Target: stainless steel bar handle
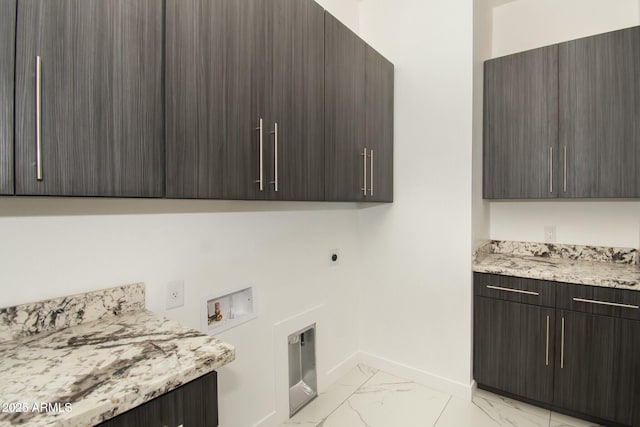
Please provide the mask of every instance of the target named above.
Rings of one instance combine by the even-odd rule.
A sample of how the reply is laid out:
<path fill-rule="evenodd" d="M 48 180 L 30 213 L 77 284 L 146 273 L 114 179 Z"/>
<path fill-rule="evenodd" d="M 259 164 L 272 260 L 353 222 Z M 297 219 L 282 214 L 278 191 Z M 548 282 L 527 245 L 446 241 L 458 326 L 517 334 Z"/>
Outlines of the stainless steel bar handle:
<path fill-rule="evenodd" d="M 573 301 L 600 305 L 611 306 L 624 308 L 635 309 L 639 309 L 640 307 L 640 306 L 627 304 L 616 303 L 597 300 L 593 300 L 580 298 L 575 298 L 574 296 Z"/>
<path fill-rule="evenodd" d="M 522 294 L 530 295 L 539 296 L 539 293 L 537 292 L 521 290 L 490 285 L 486 285 L 486 288 L 496 290 L 504 291 Z"/>
<path fill-rule="evenodd" d="M 36 61 L 36 177 L 38 181 L 43 181 L 42 158 L 42 131 L 41 108 L 41 104 L 42 98 L 41 93 L 42 89 L 41 80 L 41 71 L 42 65 L 40 56 L 36 56 Z"/>
<path fill-rule="evenodd" d="M 374 150 L 372 149 L 371 148 L 369 157 L 370 159 L 370 180 L 369 195 L 372 196 L 374 195 Z"/>
<path fill-rule="evenodd" d="M 564 367 L 564 357 L 565 337 L 565 321 L 564 317 L 562 317 L 561 324 L 561 369 L 565 368 Z"/>
<path fill-rule="evenodd" d="M 546 366 L 549 366 L 549 344 L 550 326 L 550 317 L 546 315 Z"/>
<path fill-rule="evenodd" d="M 274 180 L 270 182 L 274 187 L 275 191 L 277 192 L 279 187 L 278 184 L 278 174 L 279 176 L 278 167 L 278 124 L 276 121 L 274 124 L 274 131 L 270 133 L 274 135 Z"/>
<path fill-rule="evenodd" d="M 566 194 L 567 190 L 567 147 L 565 144 L 564 148 L 563 163 L 563 190 Z"/>
<path fill-rule="evenodd" d="M 553 194 L 553 147 L 550 147 L 549 150 L 549 192 Z"/>
<path fill-rule="evenodd" d="M 367 151 L 366 147 L 365 147 L 360 155 L 363 157 L 363 186 L 361 189 L 363 192 L 363 194 L 366 198 L 367 194 Z"/>
<path fill-rule="evenodd" d="M 264 191 L 263 178 L 264 167 L 263 154 L 263 120 L 261 117 L 259 120 L 259 125 L 256 129 L 259 133 L 259 178 L 254 182 L 259 183 L 259 191 Z"/>

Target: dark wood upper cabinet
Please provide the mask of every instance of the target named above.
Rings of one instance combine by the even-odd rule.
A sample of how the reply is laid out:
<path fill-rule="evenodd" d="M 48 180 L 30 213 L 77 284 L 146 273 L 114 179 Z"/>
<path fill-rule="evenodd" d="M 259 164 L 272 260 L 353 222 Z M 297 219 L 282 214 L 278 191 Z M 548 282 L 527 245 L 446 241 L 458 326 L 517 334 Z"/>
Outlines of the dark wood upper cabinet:
<path fill-rule="evenodd" d="M 333 201 L 344 201 L 365 200 L 364 192 L 365 180 L 369 179 L 367 171 L 369 159 L 365 157 L 365 93 L 366 43 L 330 14 L 325 12 L 325 199 Z"/>
<path fill-rule="evenodd" d="M 393 202 L 393 140 L 394 68 L 392 64 L 331 15 L 325 12 L 325 199 L 333 201 Z"/>
<path fill-rule="evenodd" d="M 0 195 L 14 194 L 13 148 L 14 144 L 14 66 L 16 7 L 16 0 L 0 0 Z"/>
<path fill-rule="evenodd" d="M 265 189 L 268 199 L 285 200 L 324 200 L 324 194 L 324 38 L 324 10 L 312 0 L 274 0 L 269 3 L 272 17 L 272 48 L 268 49 L 272 54 L 267 59 L 272 77 L 272 82 L 267 83 L 268 103 L 263 113 L 268 120 L 264 138 L 269 141 L 264 148 L 268 185 Z M 278 126 L 278 145 L 276 153 L 275 138 L 275 126 L 276 122 Z M 276 177 L 278 181 L 278 192 L 275 187 Z"/>
<path fill-rule="evenodd" d="M 267 42 L 264 38 L 266 21 L 264 0 L 229 1 L 225 0 L 166 0 L 166 13 L 166 196 L 175 198 L 238 199 L 255 199 L 259 190 L 256 180 L 260 179 L 260 145 L 259 128 L 261 118 L 263 123 L 263 145 L 268 142 L 266 117 L 260 117 L 261 106 L 266 102 L 265 88 L 269 78 L 265 65 Z M 266 180 L 266 170 L 262 178 Z"/>
<path fill-rule="evenodd" d="M 635 408 L 638 404 L 636 392 L 640 386 L 640 365 L 637 353 L 640 340 L 640 322 L 611 317 L 559 310 L 556 322 L 556 347 L 563 351 L 556 351 L 556 366 L 554 396 L 555 405 L 568 410 L 615 422 L 621 425 L 640 426 L 640 419 L 634 417 Z"/>
<path fill-rule="evenodd" d="M 485 63 L 483 193 L 485 198 L 640 198 L 640 84 L 640 26 L 589 37 L 491 60 Z"/>
<path fill-rule="evenodd" d="M 559 190 L 557 182 L 558 140 L 558 46 L 550 46 L 487 61 L 484 70 L 484 89 L 483 198 L 548 198 L 557 197 Z"/>
<path fill-rule="evenodd" d="M 560 149 L 567 159 L 562 159 L 562 195 L 568 197 L 635 198 L 640 197 L 640 26 L 559 44 Z"/>
<path fill-rule="evenodd" d="M 162 197 L 164 192 L 164 139 L 162 81 L 163 2 L 159 0 L 126 1 L 122 0 L 20 0 L 17 15 L 15 157 L 16 195 L 104 196 L 129 197 Z M 41 86 L 41 139 L 39 145 L 36 136 L 37 113 L 36 106 L 36 86 L 39 78 Z M 36 70 L 38 56 L 41 66 L 39 76 Z M 38 180 L 39 161 L 43 179 Z"/>
<path fill-rule="evenodd" d="M 0 51 L 0 194 L 68 196 L 152 197 L 256 200 L 393 201 L 393 65 L 311 0 L 111 0 L 18 0 L 0 0 L 0 31 L 3 35 Z"/>
<path fill-rule="evenodd" d="M 370 146 L 369 159 L 368 181 L 369 191 L 368 200 L 379 202 L 393 202 L 393 130 L 394 108 L 394 65 L 371 47 L 367 45 L 365 55 L 365 143 Z"/>
<path fill-rule="evenodd" d="M 168 0 L 167 6 L 166 70 L 167 197 L 240 199 L 323 200 L 324 86 L 324 13 L 322 8 L 311 0 L 251 0 L 245 1 L 205 0 Z"/>

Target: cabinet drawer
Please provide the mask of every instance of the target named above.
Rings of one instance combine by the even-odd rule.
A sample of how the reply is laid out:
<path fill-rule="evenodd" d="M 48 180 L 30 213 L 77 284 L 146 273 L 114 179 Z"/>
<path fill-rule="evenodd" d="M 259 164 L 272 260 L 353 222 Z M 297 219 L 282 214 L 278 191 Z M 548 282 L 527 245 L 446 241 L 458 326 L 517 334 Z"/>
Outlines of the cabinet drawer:
<path fill-rule="evenodd" d="M 556 283 L 538 280 L 482 273 L 474 273 L 474 291 L 475 295 L 487 297 L 502 300 L 551 307 L 555 307 L 555 293 Z"/>
<path fill-rule="evenodd" d="M 623 318 L 635 320 L 640 320 L 640 291 L 634 291 L 594 286 L 577 285 L 573 284 L 559 283 L 556 300 L 558 308 L 575 311 Z"/>

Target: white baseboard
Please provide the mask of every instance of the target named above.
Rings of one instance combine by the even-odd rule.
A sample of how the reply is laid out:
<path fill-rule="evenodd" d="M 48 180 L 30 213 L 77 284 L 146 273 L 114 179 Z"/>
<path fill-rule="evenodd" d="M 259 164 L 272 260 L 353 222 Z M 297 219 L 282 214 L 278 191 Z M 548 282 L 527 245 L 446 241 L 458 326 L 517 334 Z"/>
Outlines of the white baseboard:
<path fill-rule="evenodd" d="M 397 362 L 365 352 L 360 352 L 359 355 L 360 362 L 373 368 L 378 369 L 390 374 L 410 380 L 430 388 L 465 399 L 471 400 L 475 381 L 468 384 L 462 383 Z"/>
<path fill-rule="evenodd" d="M 318 391 L 323 392 L 331 385 L 337 382 L 341 378 L 358 365 L 361 361 L 361 352 L 355 352 L 337 365 L 330 369 L 325 373 L 324 378 L 322 382 L 323 387 Z"/>
<path fill-rule="evenodd" d="M 272 411 L 272 412 L 253 425 L 252 427 L 275 427 L 279 425 L 280 424 L 277 419 L 277 415 L 276 411 Z"/>

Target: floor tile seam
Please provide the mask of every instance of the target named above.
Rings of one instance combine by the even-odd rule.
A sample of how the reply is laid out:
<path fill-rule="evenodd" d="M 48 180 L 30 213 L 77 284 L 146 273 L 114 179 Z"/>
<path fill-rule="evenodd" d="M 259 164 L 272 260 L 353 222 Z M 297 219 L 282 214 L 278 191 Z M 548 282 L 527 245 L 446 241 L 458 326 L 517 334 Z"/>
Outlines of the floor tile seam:
<path fill-rule="evenodd" d="M 442 409 L 438 417 L 435 421 L 433 425 L 433 427 L 436 427 L 442 416 L 447 408 L 453 397 L 452 395 L 449 395 L 449 397 L 446 403 Z"/>
<path fill-rule="evenodd" d="M 373 378 L 375 376 L 379 373 L 382 372 L 378 370 L 377 372 L 372 375 L 363 382 L 358 386 L 356 388 L 350 395 L 349 397 L 350 397 L 358 391 L 360 390 L 368 384 Z"/>
<path fill-rule="evenodd" d="M 476 398 L 482 399 L 493 404 L 497 404 L 501 406 L 505 406 L 517 411 L 533 416 L 538 416 L 532 411 L 537 409 L 549 412 L 549 424 L 551 424 L 551 415 L 553 411 L 549 409 L 525 402 L 492 393 L 483 390 L 482 395 L 475 395 L 471 398 L 474 405 L 482 409 L 479 405 L 478 405 L 472 400 Z M 532 408 L 532 410 L 526 409 L 522 407 L 517 407 L 518 404 Z M 484 393 L 489 393 L 488 395 Z"/>
<path fill-rule="evenodd" d="M 324 417 L 316 427 L 321 427 L 331 415 L 332 415 L 341 407 L 346 403 L 347 403 L 352 396 L 362 387 L 376 375 L 379 371 L 372 375 L 363 382 L 358 386 L 342 401 L 325 417 Z"/>
<path fill-rule="evenodd" d="M 471 403 L 479 409 L 484 413 L 493 421 L 498 425 L 500 425 L 500 422 L 493 417 L 492 415 L 479 405 L 476 402 L 472 401 Z"/>
<path fill-rule="evenodd" d="M 367 424 L 362 415 L 362 413 L 354 408 L 349 399 L 346 402 L 350 409 L 356 413 L 362 422 L 366 427 L 370 427 L 369 424 Z"/>
<path fill-rule="evenodd" d="M 528 416 L 537 417 L 541 417 L 541 415 L 537 415 L 534 413 L 514 406 L 502 400 L 496 399 L 497 400 L 490 399 L 486 397 L 478 397 L 492 404 L 496 404 L 500 406 L 504 406 L 510 410 L 518 412 L 524 414 Z M 541 410 L 547 412 L 548 422 L 548 426 L 544 427 L 551 427 L 552 423 L 552 419 L 553 411 L 548 409 L 531 405 L 532 406 Z M 472 399 L 472 404 L 477 407 L 481 410 L 494 421 L 498 424 L 500 424 L 496 419 L 491 416 L 488 412 L 474 401 Z"/>

